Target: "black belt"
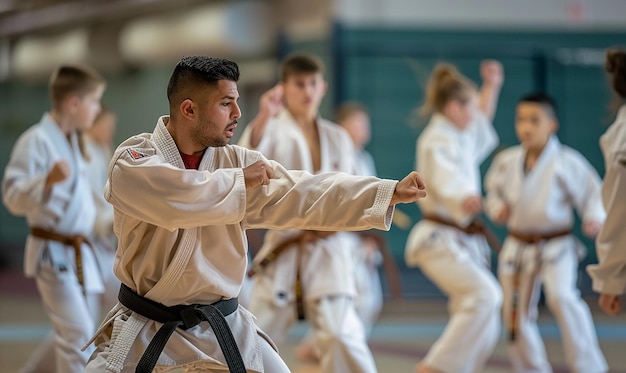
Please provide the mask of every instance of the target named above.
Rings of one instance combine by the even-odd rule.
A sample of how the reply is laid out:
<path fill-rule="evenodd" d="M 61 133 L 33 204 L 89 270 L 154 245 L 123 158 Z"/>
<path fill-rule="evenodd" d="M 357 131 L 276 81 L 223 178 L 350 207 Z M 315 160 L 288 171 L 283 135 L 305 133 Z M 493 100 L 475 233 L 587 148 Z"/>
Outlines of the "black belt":
<path fill-rule="evenodd" d="M 223 353 L 230 372 L 241 373 L 247 372 L 235 340 L 225 318 L 239 308 L 237 298 L 219 301 L 212 304 L 205 304 L 181 305 L 168 307 L 139 295 L 122 283 L 118 297 L 121 304 L 133 311 L 145 317 L 163 324 L 149 344 L 136 367 L 136 373 L 151 373 L 157 362 L 159 357 L 172 333 L 178 327 L 184 330 L 194 327 L 203 321 L 207 321 L 213 330 Z"/>

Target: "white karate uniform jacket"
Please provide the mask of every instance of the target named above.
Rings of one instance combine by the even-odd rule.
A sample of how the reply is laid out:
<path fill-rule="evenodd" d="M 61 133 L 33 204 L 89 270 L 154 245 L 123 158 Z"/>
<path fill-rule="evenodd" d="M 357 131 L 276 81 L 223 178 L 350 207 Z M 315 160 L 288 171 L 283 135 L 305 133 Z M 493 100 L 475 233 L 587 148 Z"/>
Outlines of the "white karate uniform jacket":
<path fill-rule="evenodd" d="M 593 288 L 596 292 L 611 294 L 626 294 L 626 230 L 624 226 L 626 219 L 626 204 L 624 200 L 626 193 L 626 104 L 620 108 L 615 121 L 600 139 L 600 144 L 605 160 L 605 173 L 601 192 L 603 205 L 607 212 L 607 219 L 596 241 L 596 248 L 600 264 L 588 266 L 588 272 L 593 280 Z"/>
<path fill-rule="evenodd" d="M 295 299 L 295 282 L 297 265 L 301 265 L 301 276 L 305 300 L 314 300 L 324 296 L 337 295 L 356 296 L 352 254 L 357 242 L 344 232 L 339 232 L 331 236 L 308 245 L 299 259 L 297 245 L 285 251 L 262 273 L 256 275 L 264 277 L 264 283 L 271 280 L 273 289 L 262 294 L 272 298 L 277 305 L 284 305 Z M 314 172 L 308 142 L 298 125 L 286 109 L 282 109 L 277 115 L 268 122 L 263 136 L 256 149 L 269 159 L 275 160 L 280 163 L 287 169 Z M 320 144 L 321 166 L 319 172 L 341 172 L 354 174 L 356 169 L 353 144 L 347 132 L 340 126 L 318 117 L 317 121 Z M 263 245 L 254 259 L 254 263 L 259 262 L 283 241 L 301 233 L 300 231 L 271 230 L 266 233 Z M 242 135 L 239 144 L 251 149 L 250 140 L 251 128 L 247 128 Z"/>
<path fill-rule="evenodd" d="M 432 214 L 452 221 L 461 226 L 467 226 L 473 218 L 462 210 L 462 201 L 471 196 L 481 195 L 481 177 L 479 167 L 495 148 L 499 141 L 497 134 L 488 119 L 480 113 L 472 124 L 464 131 L 459 130 L 443 114 L 435 113 L 430 122 L 419 137 L 417 147 L 417 169 L 427 181 L 429 196 L 417 202 L 423 214 Z M 408 265 L 415 266 L 419 264 L 416 258 L 436 229 L 443 231 L 440 225 L 423 219 L 415 225 L 409 236 L 405 253 L 405 259 Z M 486 259 L 489 249 L 485 241 L 481 240 L 483 244 L 479 254 Z"/>
<path fill-rule="evenodd" d="M 70 141 L 53 120 L 47 112 L 38 124 L 31 127 L 20 136 L 14 146 L 9 163 L 6 167 L 2 185 L 3 202 L 11 213 L 18 216 L 25 216 L 29 227 L 43 228 L 63 234 L 90 236 L 94 225 L 96 211 L 86 171 L 86 166 L 78 146 L 76 134 L 72 134 Z M 24 269 L 26 277 L 35 277 L 44 260 L 58 271 L 74 267 L 74 249 L 55 241 L 46 241 L 29 235 L 26 241 L 24 264 Z M 82 256 L 85 290 L 90 293 L 98 293 L 103 291 L 103 285 L 92 250 L 84 244 L 82 250 Z M 71 176 L 64 181 L 54 185 L 48 195 L 44 194 L 45 181 L 53 165 L 60 160 L 68 160 L 71 170 Z"/>
<path fill-rule="evenodd" d="M 247 260 L 246 228 L 368 229 L 372 228 L 389 229 L 393 212 L 389 205 L 397 182 L 369 177 L 351 177 L 348 184 L 344 174 L 327 174 L 314 176 L 306 172 L 288 171 L 276 162 L 268 161 L 261 153 L 232 145 L 216 148 L 208 147 L 197 170 L 186 170 L 179 152 L 165 125 L 168 117 L 161 117 L 153 133 L 131 137 L 118 147 L 111 162 L 105 196 L 115 209 L 115 231 L 119 239 L 115 268 L 116 276 L 138 294 L 168 306 L 183 304 L 209 303 L 238 296 L 246 272 Z M 111 371 L 118 371 L 125 364 L 131 370 L 160 326 L 157 322 L 146 319 L 119 306 L 112 310 L 100 329 L 99 334 L 112 322 L 112 338 L 108 343 L 107 365 Z M 224 368 L 226 364 L 218 343 L 207 322 L 187 330 L 177 329 L 169 340 L 157 365 L 181 365 L 199 360 L 201 369 Z M 264 369 L 253 315 L 240 306 L 238 311 L 226 317 L 239 348 L 247 369 L 260 372 Z M 246 190 L 243 169 L 258 160 L 266 160 L 276 175 L 269 185 Z"/>
<path fill-rule="evenodd" d="M 485 179 L 485 187 L 487 192 L 485 211 L 493 220 L 505 205 L 509 205 L 511 213 L 507 223 L 509 230 L 525 233 L 542 233 L 547 234 L 572 228 L 574 223 L 573 206 L 584 221 L 604 222 L 605 214 L 600 197 L 600 179 L 596 171 L 579 152 L 560 143 L 557 137 L 552 135 L 531 171 L 525 174 L 524 167 L 526 151 L 522 146 L 514 146 L 499 153 L 494 159 Z M 571 235 L 568 239 L 560 238 L 547 241 L 542 249 L 543 260 L 553 260 L 565 249 L 578 250 L 579 255 L 585 254 L 585 248 Z M 502 252 L 505 256 L 514 252 L 507 249 L 507 245 L 515 244 L 517 240 L 506 240 Z"/>

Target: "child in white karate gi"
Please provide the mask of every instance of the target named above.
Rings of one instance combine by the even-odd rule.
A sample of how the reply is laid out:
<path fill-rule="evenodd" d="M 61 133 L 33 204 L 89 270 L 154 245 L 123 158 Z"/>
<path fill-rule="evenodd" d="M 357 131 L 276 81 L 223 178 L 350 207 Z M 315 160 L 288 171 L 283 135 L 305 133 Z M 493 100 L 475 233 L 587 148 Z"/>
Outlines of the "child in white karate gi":
<path fill-rule="evenodd" d="M 376 372 L 375 362 L 367 345 L 365 329 L 356 312 L 354 301 L 356 294 L 353 256 L 355 243 L 351 233 L 303 232 L 315 238 L 305 244 L 293 243 L 275 257 L 273 261 L 255 275 L 250 309 L 257 317 L 260 326 L 280 345 L 297 318 L 307 318 L 312 328 L 315 353 L 319 358 L 322 372 L 342 372 L 349 371 Z M 353 143 L 345 130 L 319 116 L 319 107 L 327 89 L 322 63 L 314 56 L 302 54 L 288 56 L 282 64 L 281 83 L 261 98 L 261 112 L 243 133 L 240 144 L 260 152 L 290 169 L 304 170 L 312 173 L 329 172 L 355 173 L 356 169 Z M 271 230 L 265 234 L 263 247 L 254 259 L 253 266 L 259 264 L 285 242 L 304 233 L 299 231 Z"/>
<path fill-rule="evenodd" d="M 18 216 L 25 216 L 31 232 L 26 241 L 24 270 L 27 277 L 34 277 L 45 308 L 54 328 L 53 337 L 45 340 L 29 360 L 24 370 L 38 372 L 53 368 L 64 373 L 83 372 L 88 358 L 92 350 L 81 352 L 81 347 L 90 337 L 97 321 L 93 317 L 99 313 L 97 299 L 103 291 L 103 282 L 91 247 L 83 241 L 92 234 L 96 214 L 96 210 L 82 153 L 78 133 L 91 127 L 100 109 L 100 100 L 105 88 L 105 81 L 98 73 L 86 67 L 72 66 L 61 66 L 52 73 L 49 86 L 52 103 L 51 111 L 44 114 L 40 122 L 21 135 L 14 146 L 2 182 L 3 201 L 9 211 Z"/>
<path fill-rule="evenodd" d="M 580 153 L 560 143 L 555 134 L 558 125 L 554 101 L 547 95 L 539 93 L 523 97 L 517 104 L 515 129 L 521 145 L 509 148 L 496 156 L 487 174 L 485 184 L 487 192 L 486 212 L 496 223 L 507 224 L 508 236 L 499 257 L 498 275 L 504 293 L 503 316 L 509 334 L 510 343 L 509 354 L 515 371 L 521 373 L 548 373 L 552 371 L 537 326 L 537 304 L 541 287 L 543 284 L 547 305 L 556 318 L 561 331 L 567 364 L 572 372 L 596 373 L 607 372 L 606 362 L 599 348 L 592 318 L 587 304 L 581 299 L 577 285 L 577 273 L 580 253 L 585 250 L 571 233 L 574 222 L 573 209 L 577 210 L 583 220 L 583 233 L 591 237 L 597 234 L 605 218 L 600 198 L 600 179 L 595 170 Z"/>
<path fill-rule="evenodd" d="M 477 233 L 475 220 L 482 210 L 481 180 L 479 166 L 498 144 L 498 137 L 490 121 L 493 117 L 504 76 L 502 66 L 497 61 L 484 61 L 481 65 L 482 86 L 479 94 L 473 83 L 448 64 L 440 64 L 435 67 L 427 87 L 425 110 L 433 116 L 417 141 L 417 169 L 429 178 L 430 195 L 418 203 L 424 217 L 411 231 L 407 241 L 405 255 L 407 265 L 417 267 L 448 296 L 450 319 L 443 333 L 417 368 L 417 373 L 468 373 L 481 371 L 499 338 L 500 320 L 501 290 L 489 267 L 490 251 L 484 236 Z"/>

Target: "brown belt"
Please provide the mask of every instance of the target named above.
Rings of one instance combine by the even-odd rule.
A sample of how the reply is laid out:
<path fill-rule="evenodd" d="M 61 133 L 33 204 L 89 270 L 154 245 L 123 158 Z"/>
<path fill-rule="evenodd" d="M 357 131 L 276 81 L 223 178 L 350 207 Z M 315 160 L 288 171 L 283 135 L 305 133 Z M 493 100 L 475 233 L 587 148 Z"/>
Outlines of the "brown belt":
<path fill-rule="evenodd" d="M 514 343 L 517 339 L 519 328 L 519 318 L 518 311 L 520 295 L 521 269 L 522 264 L 520 256 L 521 251 L 518 251 L 518 256 L 515 265 L 515 270 L 513 280 L 513 288 L 511 296 L 511 318 L 509 328 L 509 340 Z M 550 233 L 523 233 L 519 231 L 509 230 L 508 235 L 524 243 L 536 245 L 542 242 L 572 234 L 570 228 Z M 532 275 L 529 281 L 534 282 L 540 266 L 540 251 L 536 253 L 538 260 Z M 533 287 L 529 285 L 528 291 L 524 299 L 528 302 L 532 296 Z M 528 310 L 530 305 L 525 304 L 521 306 Z"/>
<path fill-rule="evenodd" d="M 297 244 L 298 255 L 296 273 L 295 289 L 296 301 L 296 308 L 298 320 L 305 320 L 304 297 L 301 278 L 301 261 L 300 256 L 305 244 L 314 242 L 325 237 L 317 237 L 311 235 L 311 231 L 305 231 L 305 232 L 285 240 L 277 246 L 265 257 L 259 262 L 253 265 L 251 269 L 247 272 L 248 277 L 252 277 L 257 273 L 261 271 L 274 261 L 288 248 L 295 244 Z M 329 235 L 334 234 L 334 232 L 325 232 Z"/>
<path fill-rule="evenodd" d="M 479 234 L 484 236 L 490 246 L 496 253 L 500 252 L 502 246 L 500 241 L 497 237 L 481 219 L 477 218 L 472 221 L 468 226 L 462 227 L 454 222 L 440 217 L 436 215 L 424 214 L 422 218 L 425 220 L 431 221 L 439 224 L 455 228 L 467 234 L 474 235 Z"/>
<path fill-rule="evenodd" d="M 571 234 L 571 228 L 562 230 L 550 233 L 524 233 L 517 231 L 510 230 L 507 234 L 518 240 L 528 244 L 537 244 L 543 241 L 547 241 L 553 239 L 565 236 Z"/>
<path fill-rule="evenodd" d="M 41 228 L 34 227 L 30 231 L 31 235 L 41 239 L 55 241 L 74 248 L 76 267 L 76 274 L 78 281 L 81 286 L 84 286 L 84 281 L 82 259 L 81 247 L 83 243 L 90 244 L 85 237 L 81 235 L 66 235 Z"/>

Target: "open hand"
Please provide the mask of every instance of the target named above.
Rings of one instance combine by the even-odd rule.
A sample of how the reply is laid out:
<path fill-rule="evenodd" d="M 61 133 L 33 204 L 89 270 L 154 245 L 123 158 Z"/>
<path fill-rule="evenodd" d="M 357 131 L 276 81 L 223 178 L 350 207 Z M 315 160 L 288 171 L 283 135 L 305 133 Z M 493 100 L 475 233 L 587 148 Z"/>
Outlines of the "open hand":
<path fill-rule="evenodd" d="M 503 67 L 501 63 L 495 60 L 485 60 L 481 62 L 480 69 L 480 73 L 483 83 L 496 86 L 501 86 L 504 80 L 504 76 Z"/>
<path fill-rule="evenodd" d="M 282 84 L 279 83 L 269 90 L 267 91 L 260 97 L 259 110 L 261 112 L 269 118 L 273 117 L 280 109 L 283 105 L 284 90 Z"/>

